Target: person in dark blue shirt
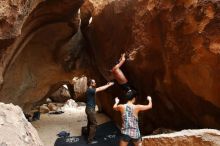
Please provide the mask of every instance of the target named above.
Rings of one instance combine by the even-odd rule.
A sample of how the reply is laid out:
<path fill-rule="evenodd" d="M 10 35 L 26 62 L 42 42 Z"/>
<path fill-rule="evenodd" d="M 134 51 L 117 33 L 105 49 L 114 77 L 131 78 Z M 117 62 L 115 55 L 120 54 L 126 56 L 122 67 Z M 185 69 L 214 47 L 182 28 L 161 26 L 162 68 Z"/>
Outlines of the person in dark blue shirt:
<path fill-rule="evenodd" d="M 88 83 L 88 88 L 86 92 L 86 107 L 85 111 L 87 116 L 88 124 L 87 122 L 88 139 L 88 143 L 90 144 L 94 144 L 98 142 L 94 140 L 95 135 L 97 126 L 97 123 L 95 113 L 96 100 L 95 97 L 96 93 L 105 90 L 115 84 L 112 82 L 108 82 L 106 85 L 96 88 L 96 83 L 94 79 L 90 79 Z"/>

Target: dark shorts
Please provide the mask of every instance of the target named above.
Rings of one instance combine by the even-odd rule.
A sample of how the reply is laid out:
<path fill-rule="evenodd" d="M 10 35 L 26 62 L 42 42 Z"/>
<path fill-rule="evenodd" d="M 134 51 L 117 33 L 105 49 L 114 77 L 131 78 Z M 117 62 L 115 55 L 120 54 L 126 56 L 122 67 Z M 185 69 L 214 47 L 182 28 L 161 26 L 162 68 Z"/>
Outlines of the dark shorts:
<path fill-rule="evenodd" d="M 142 137 L 140 136 L 139 138 L 135 139 L 130 137 L 129 135 L 121 134 L 121 135 L 120 139 L 126 142 L 131 142 L 129 141 L 135 142 L 142 141 Z"/>

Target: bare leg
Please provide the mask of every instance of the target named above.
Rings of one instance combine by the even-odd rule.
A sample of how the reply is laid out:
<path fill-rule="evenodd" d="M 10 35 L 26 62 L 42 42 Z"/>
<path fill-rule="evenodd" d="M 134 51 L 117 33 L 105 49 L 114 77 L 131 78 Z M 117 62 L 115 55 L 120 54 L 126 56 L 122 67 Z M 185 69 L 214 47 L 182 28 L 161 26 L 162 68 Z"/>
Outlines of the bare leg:
<path fill-rule="evenodd" d="M 127 146 L 128 144 L 128 142 L 121 140 L 120 141 L 120 146 Z"/>

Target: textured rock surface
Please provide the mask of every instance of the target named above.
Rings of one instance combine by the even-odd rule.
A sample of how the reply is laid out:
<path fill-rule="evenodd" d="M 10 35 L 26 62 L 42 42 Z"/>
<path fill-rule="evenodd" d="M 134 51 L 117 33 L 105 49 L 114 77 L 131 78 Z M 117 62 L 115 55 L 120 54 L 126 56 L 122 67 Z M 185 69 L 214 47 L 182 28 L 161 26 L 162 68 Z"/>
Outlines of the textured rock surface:
<path fill-rule="evenodd" d="M 64 84 L 66 84 L 71 80 L 74 73 L 69 71 L 66 62 L 70 53 L 70 51 L 74 45 L 73 43 L 72 46 L 65 46 L 67 44 L 69 40 L 73 41 L 77 39 L 73 36 L 78 30 L 79 23 L 78 14 L 78 10 L 83 1 L 84 0 L 78 0 L 74 1 L 70 0 L 50 0 L 48 1 L 44 1 L 40 3 L 32 10 L 32 6 L 27 7 L 31 12 L 26 19 L 19 17 L 18 20 L 13 20 L 13 22 L 20 22 L 18 29 L 22 27 L 18 32 L 14 37 L 15 40 L 13 44 L 9 45 L 7 51 L 3 51 L 4 55 L 1 62 L 2 64 L 2 73 L 4 76 L 4 81 L 1 85 L 0 100 L 7 103 L 11 102 L 19 105 L 26 110 L 26 109 L 30 109 L 31 104 L 37 102 L 46 96 L 49 90 L 50 92 L 54 86 L 59 87 Z M 23 3 L 17 7 L 22 8 L 24 7 Z M 9 1 L 4 4 L 10 6 Z M 10 11 L 5 11 L 5 13 L 10 13 Z M 76 52 L 78 48 L 75 47 Z M 66 47 L 62 48 L 62 45 Z M 16 11 L 15 13 L 20 13 Z"/>
<path fill-rule="evenodd" d="M 34 8 L 43 0 L 36 0 L 38 1 L 30 0 L 19 0 L 15 1 L 7 0 L 2 0 L 0 3 L 1 7 L 0 8 L 0 19 L 1 25 L 0 30 L 0 38 L 1 40 L 14 38 L 20 35 L 21 33 L 22 26 L 26 19 Z"/>
<path fill-rule="evenodd" d="M 24 23 L 32 11 L 42 0 L 19 0 L 15 1 L 7 0 L 2 0 L 0 3 L 0 44 L 1 42 L 0 49 L 0 57 L 1 61 L 0 68 L 0 83 L 4 82 L 3 81 L 3 77 L 2 76 L 8 61 L 11 59 L 11 56 L 15 50 L 10 46 L 14 43 L 16 38 L 20 35 L 21 35 L 21 30 Z"/>
<path fill-rule="evenodd" d="M 48 113 L 50 111 L 49 107 L 45 104 L 41 106 L 40 107 L 39 111 L 42 113 Z"/>
<path fill-rule="evenodd" d="M 0 145 L 3 146 L 13 146 L 17 145 L 22 146 L 43 146 L 43 145 L 39 137 L 35 128 L 28 122 L 23 113 L 20 107 L 16 106 L 15 106 L 12 104 L 6 104 L 0 103 L 0 132 Z"/>
<path fill-rule="evenodd" d="M 179 132 L 168 134 L 164 134 L 152 136 L 149 136 L 143 137 L 143 146 L 149 146 L 147 145 L 154 146 L 162 146 L 160 145 L 167 146 L 174 146 L 172 145 L 181 146 L 191 146 L 189 145 L 198 146 L 219 146 L 220 144 L 220 131 L 209 129 L 202 129 L 200 130 L 184 130 Z"/>
<path fill-rule="evenodd" d="M 50 100 L 51 98 L 53 102 L 66 102 L 69 98 L 70 100 L 71 96 L 68 89 L 62 86 L 60 88 L 51 95 L 50 96 Z"/>
<path fill-rule="evenodd" d="M 82 77 L 80 78 L 73 78 L 73 87 L 74 85 L 75 98 L 78 100 L 84 101 L 83 100 L 85 101 L 85 94 L 87 87 L 87 77 Z"/>
<path fill-rule="evenodd" d="M 121 53 L 126 52 L 128 59 L 122 69 L 132 85 L 138 90 L 140 94 L 137 102 L 146 103 L 144 97 L 150 94 L 153 98 L 153 110 L 139 114 L 143 124 L 142 129 L 144 133 L 148 132 L 157 127 L 168 127 L 177 129 L 188 128 L 196 128 L 205 127 L 220 128 L 220 95 L 218 94 L 220 87 L 219 81 L 220 77 L 219 57 L 219 31 L 220 11 L 219 1 L 190 0 L 186 1 L 181 0 L 173 1 L 143 0 L 132 0 L 104 1 L 89 0 L 82 8 L 82 12 L 84 20 L 84 24 L 87 24 L 90 17 L 87 16 L 92 16 L 92 23 L 87 27 L 83 28 L 83 32 L 86 36 L 91 46 L 90 51 L 94 54 L 93 59 L 103 77 L 108 80 L 112 79 L 108 71 L 113 63 L 120 58 Z M 100 98 L 104 109 L 111 116 L 111 104 L 107 104 L 114 101 L 110 98 Z M 117 93 L 111 96 L 117 96 Z"/>

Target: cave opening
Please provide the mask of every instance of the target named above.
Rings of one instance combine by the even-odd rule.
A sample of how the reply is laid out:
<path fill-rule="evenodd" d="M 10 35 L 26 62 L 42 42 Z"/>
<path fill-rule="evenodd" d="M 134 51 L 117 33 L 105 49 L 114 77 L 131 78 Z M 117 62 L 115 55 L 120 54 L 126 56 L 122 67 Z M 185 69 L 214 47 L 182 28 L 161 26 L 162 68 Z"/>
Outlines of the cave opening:
<path fill-rule="evenodd" d="M 174 1 L 120 0 L 54 0 L 38 1 L 23 0 L 23 2 L 10 1 L 10 4 L 5 1 L 0 2 L 7 9 L 0 9 L 0 11 L 6 11 L 0 19 L 0 92 L 0 101 L 7 104 L 12 103 L 21 107 L 24 113 L 28 112 L 34 107 L 44 104 L 50 105 L 46 99 L 51 98 L 51 102 L 57 102 L 56 107 L 70 99 L 74 99 L 80 107 L 78 113 L 73 112 L 68 115 L 66 120 L 60 115 L 54 115 L 44 114 L 42 122 L 43 130 L 39 125 L 40 121 L 33 121 L 37 129 L 41 132 L 51 126 L 55 127 L 56 121 L 61 127 L 65 127 L 65 121 L 67 121 L 66 128 L 71 128 L 71 119 L 80 124 L 76 127 L 79 132 L 80 127 L 85 126 L 85 114 L 83 110 L 85 101 L 86 77 L 96 79 L 98 86 L 112 80 L 111 67 L 120 57 L 122 53 L 126 53 L 127 57 L 122 69 L 131 84 L 139 93 L 137 104 L 148 104 L 146 97 L 150 95 L 153 100 L 153 109 L 139 114 L 139 124 L 142 135 L 174 132 L 186 129 L 196 129 L 207 128 L 220 129 L 220 99 L 218 94 L 220 85 L 219 62 L 219 30 L 220 14 L 218 1 L 184 1 L 180 0 Z M 113 87 L 97 95 L 97 109 L 102 112 L 117 124 L 121 124 L 120 114 L 112 109 L 115 96 L 120 98 L 124 95 L 117 83 Z M 57 109 L 50 103 L 51 109 Z M 0 118 L 0 125 L 4 122 Z M 72 83 L 77 81 L 76 86 Z"/>
<path fill-rule="evenodd" d="M 70 138 L 79 139 L 80 135 L 84 135 L 82 130 L 87 124 L 87 117 L 85 111 L 86 104 L 85 101 L 85 92 L 87 88 L 87 79 L 86 75 L 81 77 L 74 77 L 71 81 L 71 83 L 60 82 L 52 86 L 49 91 L 43 99 L 32 107 L 31 111 L 26 113 L 26 117 L 36 129 L 42 141 L 46 145 L 60 146 L 59 137 L 56 135 L 64 131 L 70 134 Z M 111 122 L 111 118 L 101 111 L 100 104 L 100 100 L 98 105 L 100 106 L 96 105 L 96 112 L 97 124 L 99 125 Z"/>

